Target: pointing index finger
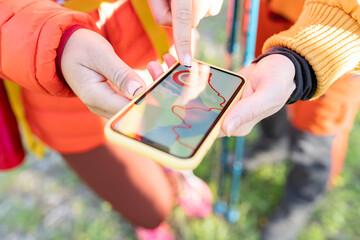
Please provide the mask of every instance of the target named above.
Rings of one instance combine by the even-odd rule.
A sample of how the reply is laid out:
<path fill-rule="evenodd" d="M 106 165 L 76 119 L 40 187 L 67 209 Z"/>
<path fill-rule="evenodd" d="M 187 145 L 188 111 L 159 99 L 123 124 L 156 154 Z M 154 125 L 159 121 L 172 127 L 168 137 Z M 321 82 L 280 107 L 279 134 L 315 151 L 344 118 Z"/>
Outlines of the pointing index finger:
<path fill-rule="evenodd" d="M 174 41 L 175 47 L 180 63 L 185 66 L 190 67 L 192 59 L 191 52 L 191 31 L 192 29 L 193 17 L 192 0 L 171 0 L 172 8 L 173 27 Z"/>

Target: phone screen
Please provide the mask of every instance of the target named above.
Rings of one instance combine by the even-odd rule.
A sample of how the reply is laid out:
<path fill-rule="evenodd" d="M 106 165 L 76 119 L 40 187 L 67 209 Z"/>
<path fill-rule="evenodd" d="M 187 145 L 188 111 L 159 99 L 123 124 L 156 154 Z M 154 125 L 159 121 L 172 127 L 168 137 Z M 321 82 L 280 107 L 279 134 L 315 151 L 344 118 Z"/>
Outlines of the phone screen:
<path fill-rule="evenodd" d="M 162 80 L 153 85 L 149 90 L 111 124 L 112 129 L 121 134 L 151 146 L 180 158 L 190 158 L 196 151 L 227 108 L 232 100 L 240 90 L 244 84 L 244 80 L 238 76 L 198 62 L 193 62 L 192 68 L 187 68 L 179 64 L 170 72 L 164 76 Z"/>

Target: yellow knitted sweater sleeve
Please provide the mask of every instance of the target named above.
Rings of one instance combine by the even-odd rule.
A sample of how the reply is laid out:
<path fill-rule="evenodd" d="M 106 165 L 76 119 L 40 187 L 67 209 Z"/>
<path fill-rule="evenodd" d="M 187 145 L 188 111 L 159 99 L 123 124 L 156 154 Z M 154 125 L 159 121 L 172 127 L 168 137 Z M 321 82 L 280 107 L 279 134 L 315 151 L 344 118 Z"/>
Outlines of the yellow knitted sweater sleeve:
<path fill-rule="evenodd" d="M 265 43 L 263 49 L 264 53 L 268 49 L 275 46 L 279 46 L 288 48 L 296 52 L 305 58 L 313 68 L 317 79 L 317 88 L 313 99 L 321 96 L 334 81 L 346 72 L 356 71 L 360 61 L 360 25 L 356 18 L 359 12 L 359 7 L 356 1 L 350 0 L 347 2 L 353 3 L 352 11 L 348 11 L 340 1 L 308 0 L 305 4 L 302 13 L 294 25 L 288 30 L 284 31 L 269 38 Z"/>

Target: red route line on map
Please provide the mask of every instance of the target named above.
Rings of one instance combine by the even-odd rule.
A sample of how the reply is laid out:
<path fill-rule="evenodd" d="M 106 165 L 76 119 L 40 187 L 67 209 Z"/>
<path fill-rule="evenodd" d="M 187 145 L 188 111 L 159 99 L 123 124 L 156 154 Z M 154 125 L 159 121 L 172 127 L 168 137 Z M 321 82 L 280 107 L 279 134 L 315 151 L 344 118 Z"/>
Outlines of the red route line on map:
<path fill-rule="evenodd" d="M 180 108 L 184 110 L 190 110 L 195 109 L 209 112 L 212 110 L 222 110 L 224 106 L 223 105 L 226 101 L 226 99 L 222 96 L 220 94 L 211 84 L 210 81 L 210 76 L 208 82 L 208 83 L 211 88 L 218 94 L 216 95 L 223 99 L 223 102 L 219 104 L 221 108 L 216 108 L 214 107 L 207 109 L 197 107 L 193 107 L 187 108 L 177 105 L 172 106 L 172 110 L 173 114 L 180 118 L 184 125 L 187 125 L 185 126 L 176 126 L 172 127 L 172 131 L 175 133 L 176 137 L 176 141 L 177 141 L 182 145 L 194 151 L 195 149 L 195 148 L 179 140 L 180 136 L 176 131 L 177 128 L 186 129 L 191 129 L 192 127 L 192 126 L 186 123 L 184 119 L 175 112 L 175 108 Z"/>

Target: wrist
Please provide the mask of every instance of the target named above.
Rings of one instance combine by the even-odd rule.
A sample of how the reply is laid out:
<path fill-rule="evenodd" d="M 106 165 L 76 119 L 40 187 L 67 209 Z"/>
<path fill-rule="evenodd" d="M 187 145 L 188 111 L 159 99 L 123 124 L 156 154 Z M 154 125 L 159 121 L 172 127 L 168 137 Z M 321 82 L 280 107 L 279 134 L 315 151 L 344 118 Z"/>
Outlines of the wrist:
<path fill-rule="evenodd" d="M 307 100 L 312 99 L 314 95 L 317 87 L 317 80 L 314 71 L 306 59 L 300 55 L 293 51 L 287 48 L 281 47 L 275 47 L 267 49 L 265 53 L 258 57 L 254 62 L 257 62 L 263 58 L 270 55 L 276 54 L 280 54 L 288 58 L 293 64 L 295 68 L 295 73 L 294 80 L 296 87 L 287 102 L 289 104 L 293 103 L 299 100 Z"/>
<path fill-rule="evenodd" d="M 74 25 L 70 27 L 62 34 L 62 36 L 59 45 L 57 49 L 57 55 L 55 61 L 57 74 L 61 80 L 65 83 L 66 83 L 65 79 L 63 75 L 61 65 L 61 61 L 66 44 L 69 39 L 73 33 L 79 29 L 85 28 L 84 26 L 80 25 Z"/>

